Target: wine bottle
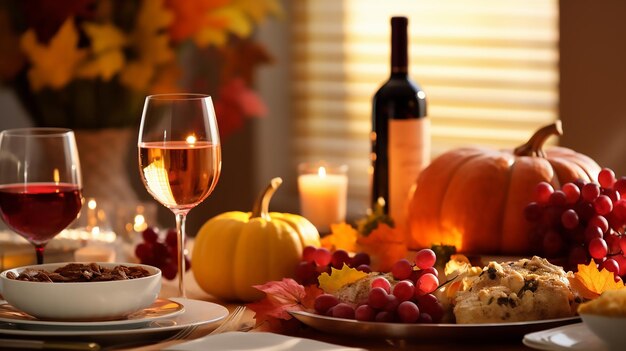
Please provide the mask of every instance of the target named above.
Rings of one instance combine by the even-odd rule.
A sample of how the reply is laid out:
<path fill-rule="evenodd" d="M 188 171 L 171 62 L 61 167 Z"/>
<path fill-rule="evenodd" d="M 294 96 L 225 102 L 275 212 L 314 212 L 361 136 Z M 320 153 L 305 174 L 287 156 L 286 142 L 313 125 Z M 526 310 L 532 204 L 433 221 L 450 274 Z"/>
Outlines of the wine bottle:
<path fill-rule="evenodd" d="M 371 201 L 372 208 L 383 202 L 386 213 L 395 223 L 396 227 L 404 228 L 409 192 L 423 167 L 430 161 L 430 143 L 429 120 L 426 116 L 426 96 L 418 84 L 408 77 L 408 19 L 404 17 L 391 17 L 391 73 L 389 78 L 379 89 L 373 97 L 371 145 L 372 178 Z"/>

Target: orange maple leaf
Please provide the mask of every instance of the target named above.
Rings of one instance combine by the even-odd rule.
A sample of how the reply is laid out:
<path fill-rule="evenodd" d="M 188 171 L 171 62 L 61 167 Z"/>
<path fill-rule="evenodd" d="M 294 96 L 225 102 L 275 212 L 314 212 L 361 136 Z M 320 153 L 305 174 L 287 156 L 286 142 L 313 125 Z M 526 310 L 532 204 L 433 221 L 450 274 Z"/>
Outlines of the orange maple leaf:
<path fill-rule="evenodd" d="M 402 258 L 406 258 L 408 250 L 403 239 L 403 235 L 397 230 L 384 223 L 379 223 L 377 227 L 367 236 L 359 236 L 357 242 L 364 252 L 368 253 L 372 259 L 372 269 L 376 271 L 386 272 L 390 271 L 393 264 Z"/>
<path fill-rule="evenodd" d="M 352 226 L 346 223 L 339 223 L 337 224 L 331 224 L 331 234 L 326 236 L 321 239 L 321 243 L 322 247 L 326 248 L 332 251 L 342 249 L 349 252 L 353 252 L 357 249 L 356 245 L 358 233 Z"/>
<path fill-rule="evenodd" d="M 287 312 L 292 311 L 299 311 L 310 310 L 313 306 L 315 297 L 321 294 L 323 291 L 315 286 L 305 288 L 294 280 L 289 278 L 285 278 L 280 281 L 271 281 L 261 285 L 255 285 L 254 288 L 265 292 L 265 297 L 260 301 L 248 304 L 246 306 L 255 312 L 256 327 L 262 324 L 269 326 L 269 330 L 279 332 L 284 330 L 282 329 L 292 323 L 283 323 L 281 322 L 291 320 L 292 316 Z"/>
<path fill-rule="evenodd" d="M 613 273 L 605 269 L 599 271 L 595 262 L 592 259 L 588 265 L 578 264 L 578 270 L 573 277 L 569 278 L 571 286 L 584 298 L 589 299 L 594 299 L 600 296 L 604 291 L 621 289 L 625 287 L 623 282 L 621 281 L 616 282 Z"/>

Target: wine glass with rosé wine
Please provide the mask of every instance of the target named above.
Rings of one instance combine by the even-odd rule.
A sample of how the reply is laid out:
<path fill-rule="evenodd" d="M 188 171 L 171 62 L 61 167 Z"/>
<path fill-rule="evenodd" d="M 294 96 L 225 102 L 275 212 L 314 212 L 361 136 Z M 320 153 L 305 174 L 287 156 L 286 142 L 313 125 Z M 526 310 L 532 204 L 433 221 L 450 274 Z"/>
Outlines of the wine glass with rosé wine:
<path fill-rule="evenodd" d="M 185 270 L 185 222 L 188 212 L 207 198 L 216 186 L 221 170 L 221 149 L 217 122 L 211 97 L 207 95 L 197 94 L 162 94 L 148 96 L 145 101 L 138 139 L 139 163 L 139 171 L 144 184 L 148 191 L 156 200 L 174 213 L 176 221 L 178 256 L 178 295 L 185 298 L 184 276 Z"/>
<path fill-rule="evenodd" d="M 78 153 L 73 130 L 59 128 L 23 128 L 0 131 L 0 215 L 7 226 L 34 245 L 38 264 L 42 264 L 46 244 L 76 219 L 82 206 L 82 179 Z"/>

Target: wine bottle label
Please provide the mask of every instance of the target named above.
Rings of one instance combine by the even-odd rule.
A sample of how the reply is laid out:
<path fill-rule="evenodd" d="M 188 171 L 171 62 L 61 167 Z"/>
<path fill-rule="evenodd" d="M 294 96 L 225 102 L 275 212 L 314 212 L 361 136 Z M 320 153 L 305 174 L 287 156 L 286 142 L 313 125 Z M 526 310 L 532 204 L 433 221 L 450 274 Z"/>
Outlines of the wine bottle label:
<path fill-rule="evenodd" d="M 410 190 L 417 178 L 420 172 L 430 162 L 430 121 L 427 117 L 417 119 L 390 119 L 388 127 L 389 138 L 388 142 L 389 182 L 389 212 L 397 227 L 402 230 L 405 228 Z"/>

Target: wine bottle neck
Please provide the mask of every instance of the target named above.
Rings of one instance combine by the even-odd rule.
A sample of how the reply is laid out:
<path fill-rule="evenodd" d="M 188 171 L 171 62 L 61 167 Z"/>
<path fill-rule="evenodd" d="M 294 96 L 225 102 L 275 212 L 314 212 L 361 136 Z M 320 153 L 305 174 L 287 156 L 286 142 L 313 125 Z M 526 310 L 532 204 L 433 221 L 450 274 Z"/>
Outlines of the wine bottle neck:
<path fill-rule="evenodd" d="M 407 35 L 408 19 L 405 17 L 392 17 L 391 22 L 392 29 L 391 32 L 391 74 L 397 74 L 408 73 L 408 33 Z"/>

